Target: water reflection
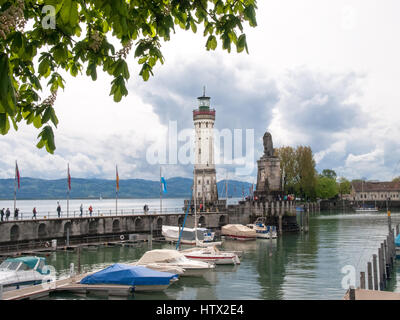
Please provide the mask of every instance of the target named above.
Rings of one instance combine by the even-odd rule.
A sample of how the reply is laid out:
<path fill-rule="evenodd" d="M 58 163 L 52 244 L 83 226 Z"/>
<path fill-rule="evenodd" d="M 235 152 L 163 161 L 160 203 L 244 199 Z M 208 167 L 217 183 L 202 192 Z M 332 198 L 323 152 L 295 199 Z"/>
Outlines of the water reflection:
<path fill-rule="evenodd" d="M 290 233 L 276 239 L 259 239 L 245 242 L 228 240 L 223 243 L 222 249 L 238 251 L 242 251 L 241 264 L 236 266 L 220 265 L 213 271 L 206 273 L 204 277 L 183 277 L 162 293 L 138 293 L 128 299 L 140 300 L 145 299 L 197 299 L 201 300 L 240 299 L 342 299 L 345 291 L 341 285 L 342 277 L 341 268 L 347 265 L 353 265 L 356 269 L 357 279 L 360 271 L 365 271 L 367 263 L 385 238 L 388 231 L 386 214 L 339 214 L 323 213 L 310 216 L 310 233 Z M 100 247 L 96 250 L 83 249 L 81 259 L 82 270 L 85 272 L 102 268 L 116 262 L 131 262 L 140 258 L 150 247 L 146 244 L 135 247 L 114 246 L 110 247 Z M 52 253 L 47 256 L 48 263 L 56 268 L 58 277 L 68 276 L 70 262 L 77 264 L 77 252 L 65 251 Z M 102 299 L 106 297 L 81 296 L 62 293 L 57 293 L 51 299 Z M 396 272 L 387 289 L 397 291 Z M 164 248 L 173 249 L 173 245 L 153 243 L 153 249 Z M 392 224 L 400 223 L 400 214 L 392 214 Z"/>

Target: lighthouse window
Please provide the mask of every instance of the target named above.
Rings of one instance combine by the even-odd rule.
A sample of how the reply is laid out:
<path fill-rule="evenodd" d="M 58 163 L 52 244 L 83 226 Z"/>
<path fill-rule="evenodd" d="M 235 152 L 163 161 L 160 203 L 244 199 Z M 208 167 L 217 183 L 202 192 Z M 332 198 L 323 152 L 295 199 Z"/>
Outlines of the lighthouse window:
<path fill-rule="evenodd" d="M 206 124 L 206 128 L 208 128 L 208 121 Z"/>
<path fill-rule="evenodd" d="M 207 180 L 207 185 L 209 185 L 209 180 Z"/>
<path fill-rule="evenodd" d="M 199 148 L 199 154 L 201 154 L 201 148 Z"/>
<path fill-rule="evenodd" d="M 200 185 L 201 184 L 201 180 L 198 180 L 198 184 Z"/>

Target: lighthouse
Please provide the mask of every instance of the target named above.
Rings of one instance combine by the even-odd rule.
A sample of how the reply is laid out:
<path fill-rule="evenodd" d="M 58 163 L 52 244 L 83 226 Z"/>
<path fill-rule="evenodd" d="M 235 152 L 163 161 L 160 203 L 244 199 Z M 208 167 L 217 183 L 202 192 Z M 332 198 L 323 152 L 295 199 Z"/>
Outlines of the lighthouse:
<path fill-rule="evenodd" d="M 205 87 L 203 90 L 203 96 L 198 97 L 198 108 L 193 111 L 193 118 L 195 130 L 195 153 L 194 176 L 193 198 L 196 194 L 197 203 L 203 203 L 203 205 L 214 203 L 218 200 L 218 196 L 215 165 L 214 158 L 214 137 L 213 132 L 215 120 L 215 110 L 210 108 L 210 97 L 205 96 Z"/>

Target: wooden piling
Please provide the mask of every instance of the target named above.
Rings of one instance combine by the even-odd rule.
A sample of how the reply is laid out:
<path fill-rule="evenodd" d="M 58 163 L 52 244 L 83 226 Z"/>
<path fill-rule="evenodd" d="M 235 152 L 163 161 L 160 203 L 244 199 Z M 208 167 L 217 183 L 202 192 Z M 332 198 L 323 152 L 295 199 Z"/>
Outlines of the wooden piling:
<path fill-rule="evenodd" d="M 382 248 L 378 248 L 378 255 L 379 273 L 379 288 L 380 290 L 384 290 L 384 275 L 383 266 L 384 264 L 383 259 Z"/>
<path fill-rule="evenodd" d="M 349 300 L 355 300 L 355 289 L 352 285 L 349 289 Z"/>
<path fill-rule="evenodd" d="M 381 249 L 383 258 L 382 269 L 383 273 L 383 277 L 384 281 L 383 280 L 384 287 L 385 289 L 386 285 L 387 274 L 386 271 L 386 262 L 385 247 L 383 241 L 381 244 Z"/>
<path fill-rule="evenodd" d="M 373 290 L 373 286 L 372 271 L 372 263 L 370 262 L 368 262 L 367 266 L 367 270 L 368 274 L 367 272 L 368 282 L 368 290 Z"/>
<path fill-rule="evenodd" d="M 365 289 L 365 272 L 360 272 L 360 287 L 361 289 Z"/>
<path fill-rule="evenodd" d="M 399 232 L 399 224 L 396 224 L 396 238 L 398 236 Z"/>
<path fill-rule="evenodd" d="M 78 259 L 78 274 L 81 274 L 81 246 L 79 246 L 77 247 Z"/>
<path fill-rule="evenodd" d="M 373 278 L 374 286 L 374 290 L 379 290 L 378 283 L 378 278 L 377 261 L 377 255 L 375 254 L 373 254 Z"/>

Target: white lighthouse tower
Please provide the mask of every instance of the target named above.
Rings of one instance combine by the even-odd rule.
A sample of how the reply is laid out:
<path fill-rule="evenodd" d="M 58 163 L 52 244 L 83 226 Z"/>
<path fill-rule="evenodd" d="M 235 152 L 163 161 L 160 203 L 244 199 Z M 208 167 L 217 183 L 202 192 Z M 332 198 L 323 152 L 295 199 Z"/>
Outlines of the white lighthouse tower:
<path fill-rule="evenodd" d="M 215 119 L 215 110 L 210 108 L 210 97 L 205 96 L 205 87 L 203 90 L 203 96 L 198 97 L 198 109 L 193 110 L 193 117 L 195 129 L 195 153 L 194 176 L 194 187 L 193 191 L 196 195 L 197 203 L 203 203 L 203 205 L 213 203 L 218 200 L 218 196 L 215 165 L 214 158 L 214 138 L 213 131 Z"/>

